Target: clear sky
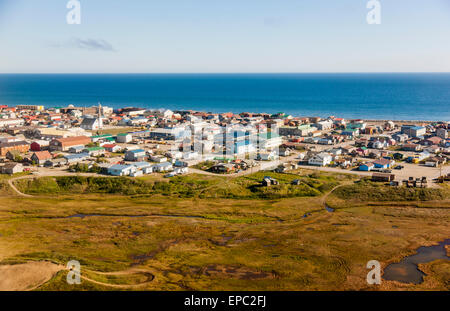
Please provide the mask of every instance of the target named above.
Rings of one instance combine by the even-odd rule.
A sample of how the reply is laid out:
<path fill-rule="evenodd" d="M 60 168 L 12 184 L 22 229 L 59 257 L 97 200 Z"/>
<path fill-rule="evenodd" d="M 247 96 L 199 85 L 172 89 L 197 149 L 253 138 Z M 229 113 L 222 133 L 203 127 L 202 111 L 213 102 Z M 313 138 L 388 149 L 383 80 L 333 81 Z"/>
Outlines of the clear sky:
<path fill-rule="evenodd" d="M 117 73 L 278 72 L 450 72 L 450 0 L 380 0 L 382 7 L 381 25 L 368 25 L 366 21 L 368 0 L 81 0 L 82 12 L 81 25 L 66 24 L 67 0 L 0 0 L 0 73 Z"/>

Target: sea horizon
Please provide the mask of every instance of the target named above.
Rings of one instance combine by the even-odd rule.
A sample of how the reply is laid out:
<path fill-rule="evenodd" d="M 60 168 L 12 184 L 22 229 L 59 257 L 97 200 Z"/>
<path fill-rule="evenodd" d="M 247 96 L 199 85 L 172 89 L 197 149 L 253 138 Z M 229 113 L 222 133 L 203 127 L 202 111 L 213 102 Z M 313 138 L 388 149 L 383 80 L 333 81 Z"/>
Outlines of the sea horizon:
<path fill-rule="evenodd" d="M 283 112 L 296 116 L 315 116 L 326 117 L 332 115 L 339 117 L 376 120 L 433 121 L 450 121 L 450 73 L 442 72 L 415 73 L 385 72 L 360 73 L 348 72 L 326 73 L 316 72 L 314 73 L 42 73 L 0 73 L 0 104 L 15 106 L 23 104 L 42 105 L 46 107 L 85 106 L 94 106 L 99 102 L 106 106 L 117 108 L 134 106 L 149 109 L 193 110 L 217 113 L 230 112 L 274 113 Z"/>

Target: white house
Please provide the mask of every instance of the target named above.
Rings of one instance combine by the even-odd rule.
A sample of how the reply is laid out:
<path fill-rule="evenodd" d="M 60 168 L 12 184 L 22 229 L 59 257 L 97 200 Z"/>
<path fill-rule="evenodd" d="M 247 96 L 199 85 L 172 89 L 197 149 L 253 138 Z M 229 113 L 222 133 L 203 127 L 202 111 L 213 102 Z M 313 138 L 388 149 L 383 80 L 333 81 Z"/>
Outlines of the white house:
<path fill-rule="evenodd" d="M 123 133 L 122 134 L 118 134 L 116 140 L 119 143 L 128 143 L 132 141 L 132 136 L 131 134 Z"/>
<path fill-rule="evenodd" d="M 331 120 L 323 120 L 325 121 L 320 121 L 315 124 L 315 127 L 319 130 L 327 130 L 331 129 L 333 125 L 333 121 Z"/>
<path fill-rule="evenodd" d="M 144 162 L 138 162 L 131 164 L 137 169 L 135 170 L 140 171 L 144 174 L 149 174 L 153 173 L 153 167 L 151 163 L 143 161 Z"/>
<path fill-rule="evenodd" d="M 118 176 L 127 176 L 131 174 L 136 171 L 136 167 L 132 165 L 121 165 L 117 164 L 110 167 L 107 169 L 109 175 Z"/>
<path fill-rule="evenodd" d="M 162 117 L 168 119 L 172 118 L 172 117 L 174 113 L 174 112 L 168 109 L 162 109 L 161 113 Z"/>
<path fill-rule="evenodd" d="M 159 163 L 154 165 L 153 167 L 155 172 L 166 172 L 174 169 L 172 163 L 168 162 L 162 162 L 164 163 Z"/>
<path fill-rule="evenodd" d="M 332 161 L 332 157 L 330 154 L 326 153 L 319 153 L 308 160 L 308 164 L 310 165 L 321 166 L 325 166 L 331 163 Z"/>
<path fill-rule="evenodd" d="M 101 118 L 97 118 L 88 117 L 84 118 L 80 126 L 82 129 L 87 130 L 97 130 L 103 127 L 103 122 Z"/>
<path fill-rule="evenodd" d="M 122 149 L 119 145 L 106 143 L 105 144 L 101 144 L 101 146 L 107 150 L 108 152 L 112 152 L 114 153 L 118 152 Z"/>
<path fill-rule="evenodd" d="M 270 161 L 277 160 L 279 157 L 279 155 L 274 151 L 262 153 L 261 152 L 258 156 L 259 160 L 266 161 Z"/>

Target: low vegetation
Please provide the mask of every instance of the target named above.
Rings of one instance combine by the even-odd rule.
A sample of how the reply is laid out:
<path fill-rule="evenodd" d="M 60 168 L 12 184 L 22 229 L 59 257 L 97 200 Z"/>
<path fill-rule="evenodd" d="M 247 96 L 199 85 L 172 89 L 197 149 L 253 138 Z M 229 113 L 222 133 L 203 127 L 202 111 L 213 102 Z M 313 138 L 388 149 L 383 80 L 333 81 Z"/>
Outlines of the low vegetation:
<path fill-rule="evenodd" d="M 24 263 L 44 260 L 64 265 L 70 260 L 79 260 L 90 281 L 84 278 L 81 285 L 68 285 L 65 279 L 67 271 L 61 271 L 50 281 L 37 288 L 37 290 L 121 290 L 113 285 L 131 285 L 148 281 L 150 273 L 154 278 L 138 290 L 394 290 L 449 290 L 446 261 L 438 261 L 420 266 L 426 274 L 424 284 L 414 285 L 385 281 L 379 286 L 368 286 L 366 280 L 368 260 L 377 259 L 384 266 L 414 253 L 418 247 L 431 245 L 450 237 L 450 209 L 442 208 L 449 205 L 446 195 L 448 188 L 436 189 L 416 189 L 417 194 L 410 194 L 410 189 L 395 188 L 365 181 L 354 183 L 354 176 L 312 172 L 306 170 L 287 174 L 265 172 L 234 178 L 220 176 L 190 175 L 164 180 L 155 174 L 140 178 L 74 177 L 51 177 L 15 181 L 18 187 L 36 197 L 3 196 L 0 206 L 0 264 Z M 323 197 L 340 184 L 327 199 L 336 199 L 346 203 L 331 214 L 324 209 Z M 259 182 L 267 175 L 279 181 L 279 186 L 261 187 Z M 116 274 L 135 268 L 146 271 L 147 274 Z M 300 179 L 299 185 L 290 185 L 294 179 Z M 381 192 L 382 196 L 371 195 L 370 191 Z M 419 200 L 431 199 L 436 201 L 409 201 L 415 198 Z M 386 202 L 386 198 L 400 200 Z"/>
<path fill-rule="evenodd" d="M 295 197 L 305 197 L 320 196 L 339 184 L 339 180 L 334 176 L 315 174 L 300 175 L 294 174 L 282 174 L 270 172 L 259 172 L 251 175 L 232 179 L 218 176 L 190 175 L 174 177 L 168 180 L 135 179 L 124 177 L 111 178 L 107 177 L 90 177 L 74 176 L 48 177 L 16 181 L 16 186 L 23 192 L 36 195 L 54 193 L 62 194 L 73 193 L 104 193 L 128 195 L 158 195 L 185 198 L 201 198 L 256 199 L 277 199 Z M 266 174 L 279 181 L 279 185 L 267 187 L 262 186 L 261 182 Z M 81 165 L 72 167 L 80 172 L 91 172 L 92 168 Z M 297 186 L 291 184 L 294 179 L 301 181 Z"/>
<path fill-rule="evenodd" d="M 365 179 L 363 179 L 356 183 L 338 188 L 333 194 L 340 199 L 348 201 L 366 202 L 373 201 L 428 201 L 449 199 L 449 191 L 442 188 L 420 188 L 394 187 L 388 186 L 381 183 L 372 182 Z"/>
<path fill-rule="evenodd" d="M 95 173 L 100 173 L 101 171 L 101 169 L 99 165 L 97 164 L 90 165 L 83 163 L 79 163 L 69 166 L 69 170 L 70 172 Z"/>
<path fill-rule="evenodd" d="M 193 168 L 199 169 L 202 170 L 207 171 L 217 163 L 214 161 L 203 161 L 193 166 Z"/>

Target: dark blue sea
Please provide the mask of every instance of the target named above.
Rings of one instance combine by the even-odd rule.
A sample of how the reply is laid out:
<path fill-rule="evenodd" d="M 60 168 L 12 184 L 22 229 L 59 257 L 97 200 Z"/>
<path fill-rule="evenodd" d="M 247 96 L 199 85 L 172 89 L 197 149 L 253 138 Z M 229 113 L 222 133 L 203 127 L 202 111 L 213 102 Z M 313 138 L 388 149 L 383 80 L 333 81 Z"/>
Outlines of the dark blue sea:
<path fill-rule="evenodd" d="M 2 74 L 0 78 L 0 103 L 12 106 L 20 104 L 34 104 L 49 107 L 61 107 L 71 104 L 77 106 L 90 106 L 99 103 L 117 108 L 132 106 L 151 108 L 165 108 L 181 110 L 189 109 L 212 112 L 283 112 L 297 116 L 317 116 L 326 117 L 332 115 L 348 118 L 409 120 L 431 120 L 450 121 L 450 74 L 90 74 L 36 75 Z"/>

